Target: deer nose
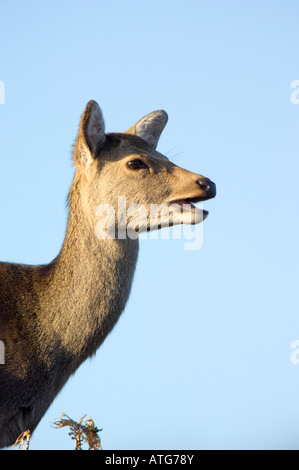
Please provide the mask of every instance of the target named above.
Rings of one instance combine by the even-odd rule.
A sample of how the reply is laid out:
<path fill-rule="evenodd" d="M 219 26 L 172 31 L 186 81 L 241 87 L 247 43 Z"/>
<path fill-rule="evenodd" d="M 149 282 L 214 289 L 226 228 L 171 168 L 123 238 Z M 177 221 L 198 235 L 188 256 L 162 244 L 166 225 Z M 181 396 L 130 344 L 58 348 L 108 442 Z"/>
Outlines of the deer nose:
<path fill-rule="evenodd" d="M 216 185 L 210 179 L 206 178 L 202 178 L 198 180 L 197 179 L 197 184 L 198 184 L 201 190 L 205 192 L 205 197 L 210 198 L 212 198 L 216 196 Z"/>

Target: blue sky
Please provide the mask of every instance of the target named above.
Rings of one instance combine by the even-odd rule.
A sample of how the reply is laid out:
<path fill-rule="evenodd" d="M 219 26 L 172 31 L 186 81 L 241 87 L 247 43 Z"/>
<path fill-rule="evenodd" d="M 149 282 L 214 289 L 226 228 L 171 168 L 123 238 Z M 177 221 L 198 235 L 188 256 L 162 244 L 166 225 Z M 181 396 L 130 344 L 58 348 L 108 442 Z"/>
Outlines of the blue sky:
<path fill-rule="evenodd" d="M 31 441 L 31 449 L 73 449 L 73 444 L 65 430 L 52 429 L 51 424 L 63 411 L 75 419 L 89 414 L 102 430 L 103 449 L 299 449 L 299 365 L 291 361 L 291 343 L 299 338 L 298 281 L 298 204 L 299 106 L 291 102 L 291 83 L 299 78 L 298 45 L 298 2 L 248 1 L 118 1 L 67 0 L 50 2 L 2 0 L 0 7 L 1 26 L 0 79 L 5 84 L 5 104 L 0 105 L 1 206 L 0 255 L 1 260 L 38 264 L 50 262 L 58 253 L 64 237 L 67 215 L 65 201 L 73 175 L 71 152 L 81 114 L 89 99 L 96 99 L 103 110 L 107 131 L 124 131 L 144 115 L 156 109 L 166 109 L 170 119 L 161 137 L 158 149 L 179 165 L 211 178 L 217 185 L 217 198 L 204 204 L 210 214 L 204 224 L 202 249 L 195 251 L 184 250 L 184 240 L 141 240 L 141 248 L 131 296 L 122 317 L 99 351 L 78 370 L 58 396 L 40 424 Z"/>

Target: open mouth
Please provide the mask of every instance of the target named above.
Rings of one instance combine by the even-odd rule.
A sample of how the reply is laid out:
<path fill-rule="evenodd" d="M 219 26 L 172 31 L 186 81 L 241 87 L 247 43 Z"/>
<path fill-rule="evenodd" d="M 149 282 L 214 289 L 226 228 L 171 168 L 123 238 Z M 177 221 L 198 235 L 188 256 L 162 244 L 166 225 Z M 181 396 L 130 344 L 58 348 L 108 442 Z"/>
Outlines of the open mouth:
<path fill-rule="evenodd" d="M 197 211 L 202 210 L 203 216 L 203 220 L 207 218 L 209 212 L 203 209 L 200 209 L 194 205 L 197 203 L 202 202 L 207 199 L 209 198 L 197 197 L 193 197 L 195 198 L 188 198 L 172 201 L 168 204 L 171 205 L 176 204 L 181 206 L 181 209 L 188 208 L 193 212 Z"/>

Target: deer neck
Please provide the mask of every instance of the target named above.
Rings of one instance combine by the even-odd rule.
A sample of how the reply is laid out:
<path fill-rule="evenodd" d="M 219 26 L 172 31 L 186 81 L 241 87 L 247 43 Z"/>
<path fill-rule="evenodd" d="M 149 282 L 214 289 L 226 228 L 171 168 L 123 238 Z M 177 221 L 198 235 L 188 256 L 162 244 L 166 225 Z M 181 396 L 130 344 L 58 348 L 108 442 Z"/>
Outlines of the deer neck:
<path fill-rule="evenodd" d="M 72 187 L 69 199 L 69 216 L 65 239 L 61 250 L 58 256 L 53 262 L 47 276 L 47 282 L 46 297 L 44 301 L 49 304 L 47 318 L 56 334 L 62 347 L 81 362 L 87 357 L 94 353 L 112 329 L 124 309 L 129 296 L 138 254 L 138 241 L 127 238 L 121 240 L 108 238 L 100 240 L 96 237 L 95 228 L 91 226 L 90 221 L 84 210 L 84 203 L 79 191 L 74 191 Z"/>

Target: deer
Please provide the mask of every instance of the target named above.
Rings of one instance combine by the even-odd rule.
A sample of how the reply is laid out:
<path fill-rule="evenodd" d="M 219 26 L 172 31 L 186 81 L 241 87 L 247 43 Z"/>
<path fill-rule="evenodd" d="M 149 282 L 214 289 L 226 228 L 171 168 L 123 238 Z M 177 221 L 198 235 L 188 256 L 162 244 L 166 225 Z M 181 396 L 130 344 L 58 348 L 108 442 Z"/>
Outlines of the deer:
<path fill-rule="evenodd" d="M 58 255 L 49 264 L 29 265 L 6 262 L 0 262 L 0 340 L 5 352 L 5 360 L 0 362 L 0 449 L 12 445 L 21 434 L 28 431 L 32 434 L 53 401 L 69 378 L 87 358 L 93 356 L 117 322 L 126 305 L 131 290 L 139 249 L 139 233 L 179 224 L 197 224 L 206 219 L 208 213 L 194 204 L 216 197 L 216 186 L 210 179 L 182 168 L 173 163 L 156 149 L 161 134 L 168 120 L 168 114 L 162 109 L 146 115 L 123 133 L 105 133 L 103 113 L 97 102 L 91 99 L 86 106 L 80 120 L 78 133 L 73 146 L 74 177 L 68 195 L 68 213 L 65 237 Z M 167 211 L 159 210 L 154 222 L 150 215 L 142 218 L 135 216 L 136 223 L 130 237 L 128 228 L 134 220 L 133 212 L 118 214 L 119 197 L 125 197 L 127 207 L 143 207 L 149 215 L 151 205 L 171 209 Z M 110 235 L 112 225 L 105 214 L 98 210 L 101 206 L 114 208 L 114 236 Z"/>

